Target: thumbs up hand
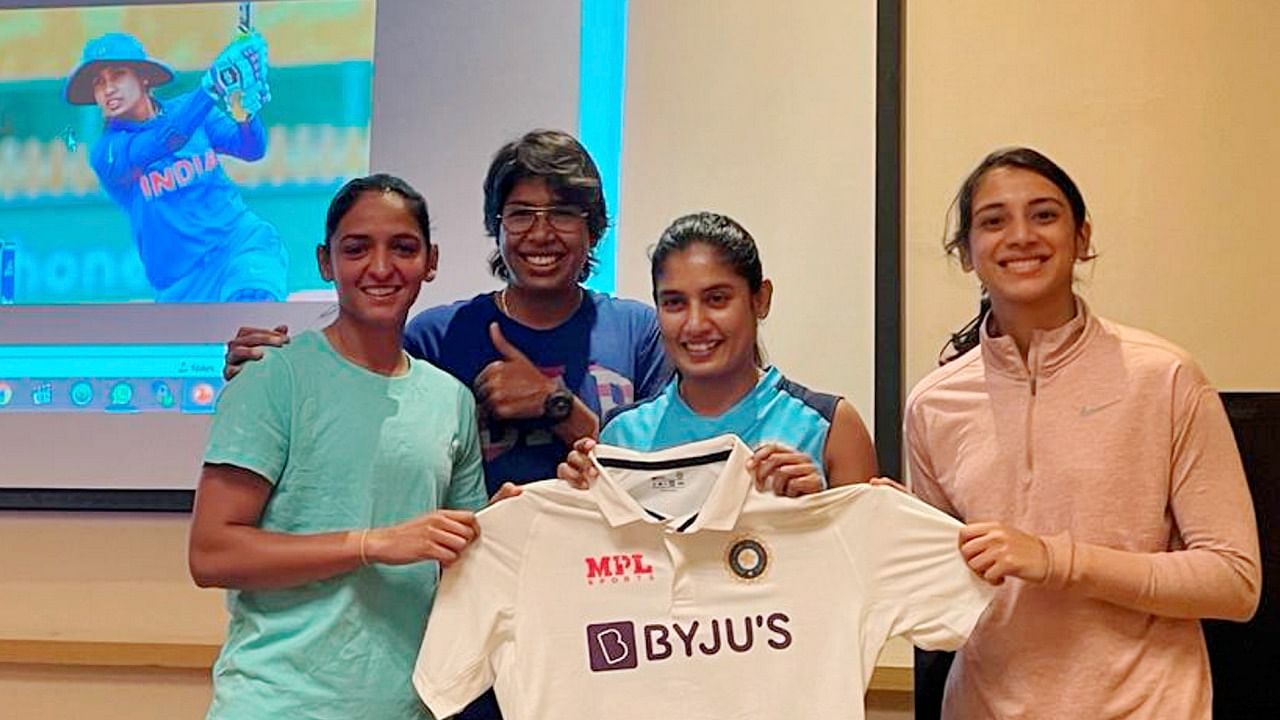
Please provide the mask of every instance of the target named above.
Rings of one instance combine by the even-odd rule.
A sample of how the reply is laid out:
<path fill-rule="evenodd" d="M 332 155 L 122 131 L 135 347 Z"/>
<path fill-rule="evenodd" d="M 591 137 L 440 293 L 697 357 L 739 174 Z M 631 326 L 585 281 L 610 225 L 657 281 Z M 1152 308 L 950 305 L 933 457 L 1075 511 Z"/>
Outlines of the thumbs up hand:
<path fill-rule="evenodd" d="M 497 322 L 492 322 L 489 327 L 491 341 L 501 357 L 485 366 L 477 376 L 474 385 L 477 400 L 489 416 L 498 419 L 527 419 L 543 417 L 546 399 L 558 386 L 557 381 L 545 375 L 518 349 L 503 336 Z"/>

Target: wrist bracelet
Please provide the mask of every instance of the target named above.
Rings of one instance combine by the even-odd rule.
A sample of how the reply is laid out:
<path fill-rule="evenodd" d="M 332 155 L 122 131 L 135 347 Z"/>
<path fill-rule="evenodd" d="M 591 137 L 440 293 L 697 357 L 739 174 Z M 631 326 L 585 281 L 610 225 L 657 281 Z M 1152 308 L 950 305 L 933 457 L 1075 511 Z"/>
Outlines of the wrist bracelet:
<path fill-rule="evenodd" d="M 359 545 L 359 556 L 362 566 L 369 566 L 370 564 L 366 554 L 366 542 L 370 529 L 367 528 L 361 533 Z"/>

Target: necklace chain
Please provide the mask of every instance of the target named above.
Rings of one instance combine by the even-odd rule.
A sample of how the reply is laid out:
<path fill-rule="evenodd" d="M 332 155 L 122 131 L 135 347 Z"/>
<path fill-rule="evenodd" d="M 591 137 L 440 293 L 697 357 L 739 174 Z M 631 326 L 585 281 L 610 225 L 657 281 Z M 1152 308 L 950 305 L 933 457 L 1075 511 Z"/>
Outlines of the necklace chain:
<path fill-rule="evenodd" d="M 504 288 L 496 294 L 496 304 L 501 312 L 508 317 L 514 320 L 518 320 L 509 308 L 507 296 L 507 288 Z M 580 288 L 578 288 L 579 292 L 573 311 L 576 312 L 585 298 L 585 292 Z"/>

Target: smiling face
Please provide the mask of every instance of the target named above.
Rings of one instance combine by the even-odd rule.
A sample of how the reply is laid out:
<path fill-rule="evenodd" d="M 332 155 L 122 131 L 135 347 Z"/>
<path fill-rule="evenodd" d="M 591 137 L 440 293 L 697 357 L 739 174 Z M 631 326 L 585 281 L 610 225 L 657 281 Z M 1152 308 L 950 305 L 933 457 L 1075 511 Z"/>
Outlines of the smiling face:
<path fill-rule="evenodd" d="M 533 225 L 523 232 L 512 232 L 502 224 L 498 239 L 501 256 L 510 274 L 510 284 L 532 291 L 562 291 L 576 285 L 585 265 L 591 243 L 584 211 L 561 203 L 546 182 L 539 178 L 525 178 L 515 183 L 502 206 L 502 216 L 516 217 L 533 209 L 549 209 L 534 216 Z M 582 213 L 571 220 L 572 210 Z M 558 213 L 560 218 L 553 218 L 552 213 Z"/>
<path fill-rule="evenodd" d="M 151 106 L 146 87 L 135 71 L 126 65 L 107 65 L 102 67 L 94 74 L 93 81 L 94 99 L 106 119 L 120 118 L 141 121 L 148 119 L 151 114 Z"/>
<path fill-rule="evenodd" d="M 410 307 L 416 299 L 423 283 L 434 278 L 437 260 L 437 247 L 429 245 L 423 230 L 402 196 L 393 191 L 364 191 L 340 219 L 327 242 L 316 250 L 321 276 L 335 283 L 338 296 L 340 317 L 356 326 L 385 329 L 402 327 Z"/>
<path fill-rule="evenodd" d="M 655 279 L 655 291 L 660 329 L 667 355 L 676 367 L 684 381 L 721 381 L 732 384 L 736 381 L 754 383 L 756 375 L 756 354 L 757 324 L 768 312 L 773 287 L 766 279 L 757 293 L 752 293 L 746 279 L 725 262 L 716 249 L 702 242 L 694 242 L 683 249 L 674 250 L 667 255 Z"/>
<path fill-rule="evenodd" d="M 1073 267 L 1076 260 L 1088 258 L 1090 228 L 1087 220 L 1078 224 L 1063 193 L 1053 182 L 1036 172 L 1018 167 L 1002 166 L 987 171 L 976 186 L 972 203 L 972 223 L 966 248 L 962 249 L 962 262 L 966 270 L 973 270 L 984 284 L 996 310 L 1015 310 L 1042 313 L 1072 304 Z"/>

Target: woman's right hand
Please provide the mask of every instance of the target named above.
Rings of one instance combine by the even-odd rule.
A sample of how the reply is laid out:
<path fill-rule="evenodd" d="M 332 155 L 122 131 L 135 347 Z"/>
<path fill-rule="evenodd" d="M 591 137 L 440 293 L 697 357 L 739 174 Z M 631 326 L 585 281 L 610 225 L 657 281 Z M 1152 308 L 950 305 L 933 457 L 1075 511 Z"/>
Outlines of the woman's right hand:
<path fill-rule="evenodd" d="M 998 522 L 979 522 L 967 524 L 960 529 L 958 539 L 960 551 L 971 570 L 991 585 L 1001 585 L 1007 577 L 1014 577 L 1033 583 L 1043 583 L 1048 576 L 1050 561 L 1049 550 L 1043 538 Z"/>
<path fill-rule="evenodd" d="M 270 346 L 279 347 L 289 342 L 288 325 L 280 325 L 272 329 L 249 327 L 240 327 L 235 337 L 227 343 L 227 349 L 223 371 L 224 379 L 230 381 L 242 368 L 244 363 L 261 359 L 263 355 L 262 346 Z"/>
<path fill-rule="evenodd" d="M 592 438 L 586 437 L 576 441 L 566 460 L 557 466 L 557 477 L 580 489 L 585 489 L 589 487 L 590 483 L 598 478 L 598 471 L 591 462 L 588 454 L 598 443 Z"/>
<path fill-rule="evenodd" d="M 458 559 L 465 548 L 478 536 L 479 528 L 473 512 L 461 510 L 441 509 L 420 516 L 396 525 L 368 530 L 363 542 L 363 560 L 368 564 L 402 565 L 428 560 L 438 560 L 442 566 L 447 567 Z"/>

